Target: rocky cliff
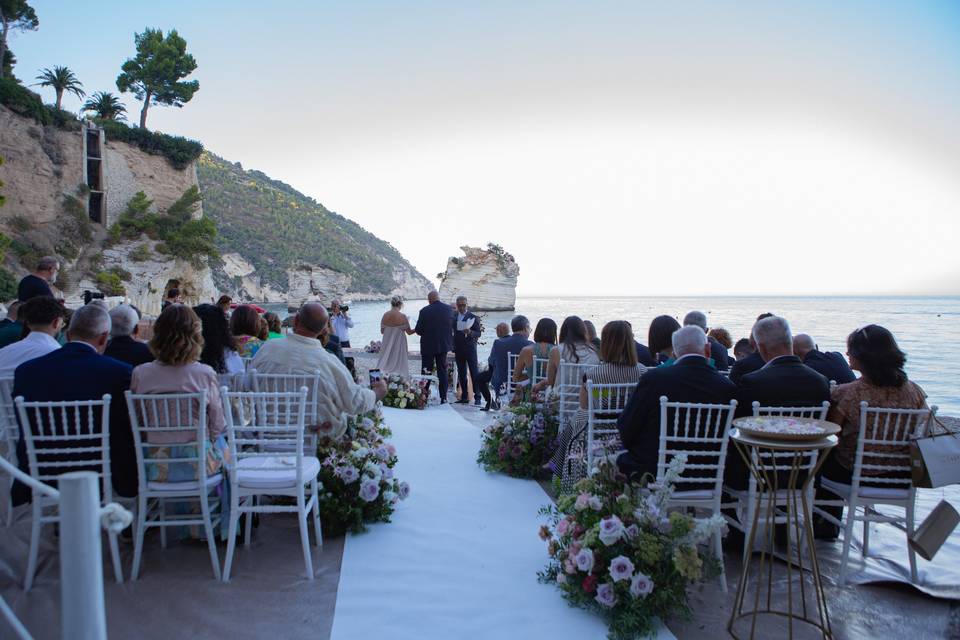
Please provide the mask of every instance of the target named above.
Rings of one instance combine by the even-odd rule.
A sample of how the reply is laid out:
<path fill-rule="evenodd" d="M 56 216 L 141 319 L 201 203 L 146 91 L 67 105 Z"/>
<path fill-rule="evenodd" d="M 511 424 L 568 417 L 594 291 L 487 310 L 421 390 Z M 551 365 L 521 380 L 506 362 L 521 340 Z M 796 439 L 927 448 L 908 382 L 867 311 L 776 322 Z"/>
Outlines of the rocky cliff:
<path fill-rule="evenodd" d="M 4 269 L 16 280 L 33 269 L 37 258 L 51 253 L 62 259 L 61 277 L 55 285 L 71 306 L 80 303 L 84 289 L 126 295 L 147 314 L 159 313 L 162 290 L 169 278 L 180 279 L 190 302 L 209 301 L 215 292 L 209 267 L 169 256 L 157 250 L 157 241 L 146 237 L 136 241 L 108 240 L 107 228 L 117 220 L 134 194 L 141 190 L 153 203 L 153 210 L 162 212 L 179 199 L 190 186 L 198 185 L 194 164 L 178 170 L 163 156 L 149 154 L 127 143 L 106 138 L 102 156 L 102 188 L 105 200 L 103 224 L 92 221 L 88 213 L 88 181 L 84 126 L 76 121 L 67 126 L 43 125 L 0 105 L 0 155 L 6 159 L 0 171 L 7 203 L 0 210 L 0 245 L 7 249 L 0 257 Z M 194 213 L 198 218 L 203 212 L 198 208 Z"/>
<path fill-rule="evenodd" d="M 463 246 L 464 257 L 450 257 L 445 271 L 441 276 L 440 296 L 443 300 L 452 301 L 459 295 L 467 296 L 472 309 L 480 311 L 506 311 L 515 309 L 517 279 L 519 274 L 519 268 L 512 255 L 506 252 L 499 245 L 489 244 L 486 249 Z"/>
<path fill-rule="evenodd" d="M 284 183 L 270 178 L 261 172 L 249 170 L 205 152 L 198 162 L 198 176 L 204 198 L 204 212 L 217 222 L 222 263 L 214 268 L 214 275 L 218 286 L 240 300 L 286 302 L 296 305 L 308 299 L 328 300 L 334 296 L 355 299 L 382 299 L 398 294 L 408 298 L 423 298 L 432 286 L 395 248 L 353 222 L 333 212 Z"/>

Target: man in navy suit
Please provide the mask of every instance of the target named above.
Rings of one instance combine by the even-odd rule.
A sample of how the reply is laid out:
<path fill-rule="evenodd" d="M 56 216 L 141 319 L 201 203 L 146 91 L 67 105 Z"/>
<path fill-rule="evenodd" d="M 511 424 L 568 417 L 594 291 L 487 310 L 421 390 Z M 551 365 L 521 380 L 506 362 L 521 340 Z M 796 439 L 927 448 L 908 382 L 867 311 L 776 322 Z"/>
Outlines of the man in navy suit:
<path fill-rule="evenodd" d="M 420 337 L 422 372 L 426 375 L 431 374 L 435 367 L 439 382 L 440 403 L 445 403 L 448 389 L 446 356 L 452 347 L 451 324 L 454 320 L 454 314 L 450 306 L 440 301 L 438 292 L 434 290 L 428 293 L 428 305 L 420 310 L 415 330 Z"/>
<path fill-rule="evenodd" d="M 481 402 L 481 396 L 478 381 L 477 342 L 483 330 L 479 319 L 468 308 L 468 301 L 466 297 L 461 295 L 456 298 L 456 312 L 452 321 L 453 348 L 455 357 L 461 394 L 458 404 L 469 404 L 467 381 L 467 374 L 468 370 L 474 386 L 474 392 L 475 404 L 479 406 Z"/>
<path fill-rule="evenodd" d="M 111 309 L 109 313 L 111 321 L 111 338 L 105 350 L 104 355 L 126 363 L 133 367 L 146 363 L 151 362 L 155 359 L 147 344 L 136 339 L 138 332 L 140 316 L 136 309 L 130 305 L 122 304 Z"/>
<path fill-rule="evenodd" d="M 806 334 L 799 334 L 793 338 L 794 354 L 800 358 L 806 366 L 818 372 L 830 380 L 834 381 L 838 384 L 853 382 L 856 378 L 852 370 L 843 355 L 838 352 L 820 352 L 812 337 Z"/>
<path fill-rule="evenodd" d="M 751 354 L 741 359 L 736 361 L 730 369 L 729 377 L 732 382 L 738 384 L 743 376 L 758 370 L 763 367 L 765 363 L 761 355 L 756 349 L 756 345 L 751 330 L 750 343 L 754 350 Z M 756 322 L 773 316 L 773 314 L 768 312 L 758 316 Z"/>
<path fill-rule="evenodd" d="M 493 344 L 488 361 L 488 369 L 479 374 L 477 381 L 486 403 L 482 411 L 488 411 L 491 407 L 492 402 L 499 410 L 499 400 L 491 401 L 490 387 L 491 383 L 498 396 L 501 388 L 507 381 L 508 358 L 510 354 L 518 355 L 525 346 L 534 345 L 532 341 L 528 339 L 530 328 L 529 320 L 525 316 L 519 315 L 513 318 L 511 322 L 512 335 L 499 338 Z"/>
<path fill-rule="evenodd" d="M 673 366 L 650 369 L 643 375 L 618 420 L 618 430 L 623 444 L 627 451 L 618 458 L 617 463 L 622 472 L 637 479 L 648 473 L 655 477 L 659 450 L 660 420 L 660 397 L 665 396 L 672 402 L 684 402 L 726 404 L 734 397 L 737 388 L 707 362 L 711 350 L 705 333 L 699 326 L 686 326 L 674 332 L 672 340 L 676 360 Z"/>
<path fill-rule="evenodd" d="M 67 331 L 68 342 L 61 348 L 39 358 L 23 363 L 14 372 L 13 397 L 22 396 L 28 401 L 55 401 L 100 400 L 104 394 L 110 394 L 109 446 L 113 489 L 121 496 L 132 497 L 137 494 L 137 468 L 131 428 L 124 393 L 130 386 L 132 366 L 101 354 L 105 350 L 110 335 L 111 323 L 107 310 L 96 304 L 89 304 L 75 311 Z M 29 489 L 20 484 L 14 487 L 14 503 L 19 504 L 29 500 Z M 18 455 L 21 469 L 28 472 L 25 443 L 22 436 L 18 445 Z"/>

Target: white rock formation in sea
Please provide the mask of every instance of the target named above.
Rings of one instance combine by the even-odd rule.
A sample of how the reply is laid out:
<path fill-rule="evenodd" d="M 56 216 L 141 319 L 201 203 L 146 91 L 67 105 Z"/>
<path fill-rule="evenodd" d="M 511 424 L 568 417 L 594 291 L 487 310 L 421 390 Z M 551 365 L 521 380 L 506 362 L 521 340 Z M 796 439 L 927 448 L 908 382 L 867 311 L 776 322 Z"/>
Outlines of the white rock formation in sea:
<path fill-rule="evenodd" d="M 504 251 L 501 246 L 490 243 L 487 249 L 463 246 L 464 257 L 453 257 L 449 258 L 446 270 L 441 276 L 440 295 L 442 300 L 452 302 L 458 295 L 466 295 L 472 309 L 482 311 L 506 311 L 515 309 L 517 279 L 519 274 L 519 268 L 512 255 Z"/>

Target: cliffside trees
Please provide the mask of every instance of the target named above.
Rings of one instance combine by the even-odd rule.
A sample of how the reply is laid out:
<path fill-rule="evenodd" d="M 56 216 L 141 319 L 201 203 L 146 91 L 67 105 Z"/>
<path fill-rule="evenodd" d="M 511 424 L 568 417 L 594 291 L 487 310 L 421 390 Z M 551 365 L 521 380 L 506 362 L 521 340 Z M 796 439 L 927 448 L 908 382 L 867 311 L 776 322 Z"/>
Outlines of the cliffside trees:
<path fill-rule="evenodd" d="M 122 72 L 117 79 L 117 87 L 122 92 L 132 92 L 143 104 L 140 117 L 140 127 L 145 129 L 148 110 L 151 103 L 179 107 L 190 100 L 199 87 L 198 81 L 180 81 L 196 69 L 197 65 L 192 55 L 186 53 L 186 41 L 173 29 L 164 37 L 162 30 L 148 28 L 142 33 L 134 35 L 137 55 L 122 64 Z"/>
<path fill-rule="evenodd" d="M 24 31 L 38 29 L 39 21 L 33 8 L 24 0 L 0 0 L 0 78 L 4 77 L 4 68 L 7 58 L 6 54 L 9 31 L 14 30 Z"/>
<path fill-rule="evenodd" d="M 126 108 L 120 101 L 118 97 L 109 92 L 104 92 L 100 91 L 93 94 L 84 104 L 82 110 L 96 114 L 96 118 L 104 120 L 121 120 L 125 119 Z"/>
<path fill-rule="evenodd" d="M 75 75 L 72 70 L 65 66 L 54 66 L 53 70 L 46 68 L 37 76 L 37 85 L 51 87 L 55 90 L 56 96 L 55 106 L 58 111 L 62 109 L 62 100 L 64 92 L 69 92 L 81 98 L 86 94 L 82 89 L 82 84 Z"/>

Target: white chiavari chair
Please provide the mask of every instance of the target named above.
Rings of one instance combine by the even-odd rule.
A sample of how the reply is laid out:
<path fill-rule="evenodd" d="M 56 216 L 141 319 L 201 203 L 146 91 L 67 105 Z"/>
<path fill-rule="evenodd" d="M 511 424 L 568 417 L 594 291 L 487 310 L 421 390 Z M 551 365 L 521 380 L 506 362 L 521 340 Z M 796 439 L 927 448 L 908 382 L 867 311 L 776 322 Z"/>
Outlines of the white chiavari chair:
<path fill-rule="evenodd" d="M 581 364 L 561 361 L 556 376 L 554 386 L 558 390 L 559 403 L 558 407 L 560 428 L 563 429 L 565 424 L 571 420 L 579 405 L 579 393 L 586 374 L 596 368 L 597 364 Z"/>
<path fill-rule="evenodd" d="M 0 382 L 0 448 L 0 454 L 9 462 L 15 466 L 17 465 L 16 447 L 19 439 L 19 431 L 14 403 L 12 395 L 13 385 L 13 377 L 1 377 Z M 7 527 L 12 526 L 13 514 L 12 500 L 10 496 L 14 478 L 10 475 L 4 474 L 4 486 L 0 491 L 5 491 L 7 506 L 4 522 Z"/>
<path fill-rule="evenodd" d="M 842 529 L 844 533 L 842 555 L 838 584 L 845 585 L 850 548 L 856 523 L 861 522 L 863 526 L 862 557 L 868 557 L 870 523 L 888 523 L 905 532 L 908 541 L 914 532 L 916 490 L 912 483 L 909 444 L 911 439 L 925 434 L 937 411 L 937 406 L 926 409 L 880 408 L 870 407 L 867 402 L 861 402 L 859 434 L 851 483 L 846 484 L 821 477 L 821 487 L 838 497 L 833 500 L 821 499 L 814 502 L 814 512 Z M 908 543 L 908 555 L 912 582 L 917 582 L 918 578 L 915 553 Z M 875 508 L 881 506 L 903 508 L 904 515 L 892 515 L 888 510 L 882 513 Z M 844 507 L 844 515 L 840 520 L 822 507 Z"/>
<path fill-rule="evenodd" d="M 588 380 L 586 385 L 587 399 L 586 452 L 586 465 L 587 473 L 593 473 L 596 457 L 612 454 L 622 449 L 617 424 L 619 416 L 637 385 L 633 383 L 619 384 L 597 384 Z"/>
<path fill-rule="evenodd" d="M 228 466 L 230 479 L 231 503 L 228 544 L 223 575 L 223 581 L 229 581 L 234 553 L 239 517 L 246 514 L 248 524 L 253 513 L 297 513 L 304 562 L 309 580 L 314 577 L 307 522 L 308 515 L 312 514 L 316 547 L 323 546 L 319 510 L 319 479 L 320 463 L 317 457 L 304 455 L 304 431 L 308 389 L 303 386 L 299 392 L 230 392 L 224 389 L 222 394 L 232 461 Z M 257 500 L 260 496 L 279 496 L 294 497 L 295 505 L 266 504 Z M 233 407 L 239 407 L 239 418 L 244 419 L 243 410 L 249 406 L 254 407 L 254 418 L 240 422 L 246 426 L 238 430 Z M 244 545 L 249 548 L 249 529 Z"/>
<path fill-rule="evenodd" d="M 145 534 L 148 528 L 160 528 L 161 547 L 166 548 L 166 527 L 203 526 L 214 576 L 220 580 L 220 563 L 216 544 L 215 527 L 222 522 L 222 499 L 215 495 L 224 480 L 220 472 L 208 473 L 206 447 L 210 445 L 207 430 L 208 397 L 205 390 L 193 393 L 136 394 L 129 391 L 125 394 L 134 440 L 139 482 L 133 564 L 130 580 L 138 580 Z M 168 480 L 170 464 L 192 466 L 195 470 L 195 478 L 188 480 Z M 168 513 L 168 504 L 199 504 L 200 513 Z"/>
<path fill-rule="evenodd" d="M 97 474 L 101 484 L 101 498 L 104 505 L 113 502 L 111 469 L 109 454 L 109 423 L 110 395 L 106 394 L 99 400 L 27 402 L 22 396 L 15 398 L 15 404 L 25 441 L 30 476 L 35 480 L 49 484 L 55 483 L 59 475 L 71 471 L 91 470 Z M 24 589 L 29 590 L 32 585 L 37 565 L 41 526 L 58 522 L 57 501 L 34 491 L 32 507 L 31 540 Z M 115 578 L 119 584 L 123 581 L 117 533 L 111 530 L 108 537 Z"/>
<path fill-rule="evenodd" d="M 730 429 L 737 404 L 736 399 L 727 404 L 670 402 L 666 396 L 660 396 L 660 432 L 657 467 L 657 481 L 663 478 L 672 459 L 679 454 L 685 454 L 688 458 L 684 471 L 678 479 L 669 506 L 674 507 L 690 507 L 702 509 L 713 515 L 721 515 L 723 478 Z M 713 552 L 720 561 L 721 570 L 720 581 L 723 591 L 727 589 L 722 550 L 722 534 L 718 531 L 713 538 Z"/>
<path fill-rule="evenodd" d="M 320 387 L 320 375 L 318 371 L 308 374 L 265 374 L 253 369 L 250 373 L 252 391 L 260 393 L 283 393 L 298 392 L 303 387 L 307 388 L 307 400 L 305 417 L 306 433 L 304 441 L 307 455 L 316 455 L 317 431 L 319 425 L 317 401 Z M 248 406 L 245 417 L 249 418 L 251 414 Z M 268 404 L 263 407 L 268 410 L 272 405 Z M 235 396 L 240 399 L 245 396 Z"/>

